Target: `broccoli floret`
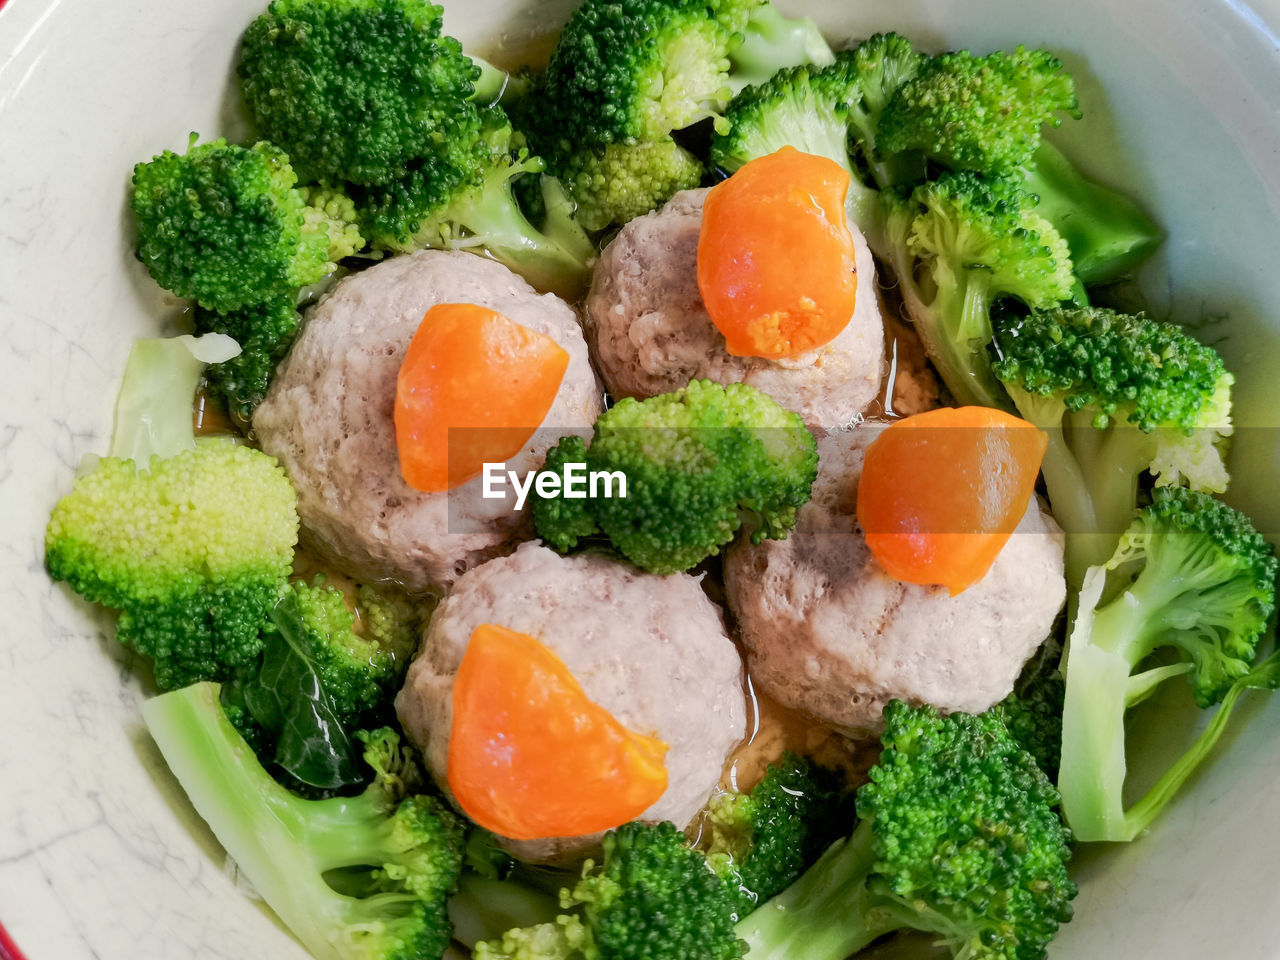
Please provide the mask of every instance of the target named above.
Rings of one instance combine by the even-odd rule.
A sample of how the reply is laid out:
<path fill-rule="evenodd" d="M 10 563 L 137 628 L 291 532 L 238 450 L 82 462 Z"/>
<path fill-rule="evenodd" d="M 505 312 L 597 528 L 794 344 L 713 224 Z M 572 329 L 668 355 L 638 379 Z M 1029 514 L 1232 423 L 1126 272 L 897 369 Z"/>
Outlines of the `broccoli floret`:
<path fill-rule="evenodd" d="M 856 85 L 842 69 L 830 68 L 821 71 L 802 66 L 780 71 L 763 84 L 747 87 L 730 102 L 725 115 L 727 131 L 717 135 L 712 144 L 711 163 L 731 174 L 751 160 L 771 154 L 785 146 L 832 160 L 846 170 L 851 180 L 845 206 L 850 219 L 865 233 L 872 233 L 878 211 L 875 190 L 865 185 L 853 167 L 849 151 L 851 98 L 856 95 Z"/>
<path fill-rule="evenodd" d="M 247 427 L 257 406 L 265 396 L 279 364 L 291 345 L 299 327 L 299 316 L 293 293 L 287 293 L 269 301 L 250 305 L 234 311 L 222 313 L 197 307 L 193 316 L 197 333 L 219 333 L 232 337 L 242 348 L 238 355 L 225 362 L 212 365 L 207 372 L 208 385 L 224 402 L 230 415 L 237 424 Z"/>
<path fill-rule="evenodd" d="M 221 711 L 217 684 L 201 683 L 149 700 L 142 705 L 143 717 L 162 754 L 198 812 L 252 886 L 314 957 L 328 960 L 437 960 L 449 946 L 451 930 L 445 906 L 458 881 L 465 828 L 440 800 L 426 795 L 403 796 L 402 782 L 386 765 L 394 735 L 387 731 L 371 738 L 365 759 L 374 767 L 375 781 L 359 796 L 317 800 L 296 798 L 271 778 Z"/>
<path fill-rule="evenodd" d="M 1012 53 L 997 52 L 981 58 L 964 51 L 943 54 L 928 60 L 915 75 L 899 87 L 881 115 L 877 141 L 887 154 L 917 150 L 952 169 L 1011 174 L 1028 164 L 1040 143 L 1041 128 L 1046 123 L 1057 127 L 1062 113 L 1079 116 L 1073 79 L 1062 71 L 1062 62 L 1046 51 L 1019 47 Z"/>
<path fill-rule="evenodd" d="M 677 191 L 698 184 L 702 165 L 670 137 L 708 117 L 724 123 L 720 115 L 735 91 L 751 83 L 762 82 L 782 67 L 803 63 L 828 64 L 834 57 L 811 20 L 788 20 L 762 0 L 722 0 L 710 4 L 681 0 L 639 0 L 627 4 L 588 0 L 577 9 L 561 33 L 546 72 L 518 118 L 536 150 L 547 159 L 550 172 L 563 179 L 593 230 L 653 210 Z"/>
<path fill-rule="evenodd" d="M 1065 690 L 1065 681 L 1060 671 L 1045 664 L 1031 663 L 1024 671 L 1011 694 L 993 708 L 1002 719 L 1014 740 L 1034 758 L 1051 782 L 1057 781 L 1061 750 L 1062 719 Z"/>
<path fill-rule="evenodd" d="M 1155 250 L 1163 233 L 1135 203 L 1116 191 L 1086 179 L 1058 149 L 1040 140 L 1043 125 L 1058 126 L 1061 114 L 1080 116 L 1073 83 L 1058 59 L 1046 52 L 1022 49 L 977 58 L 967 52 L 949 53 L 929 60 L 916 77 L 903 84 L 883 112 L 878 131 L 878 146 L 886 156 L 921 153 L 951 169 L 1025 177 L 1027 192 L 1038 198 L 1037 213 L 1050 222 L 1068 243 L 1079 279 L 1086 284 L 1108 282 L 1130 272 Z M 902 167 L 887 179 L 905 184 Z"/>
<path fill-rule="evenodd" d="M 1151 824 L 1221 736 L 1236 700 L 1248 688 L 1274 689 L 1278 676 L 1273 662 L 1254 667 L 1255 653 L 1275 608 L 1277 561 L 1273 550 L 1244 515 L 1206 494 L 1176 487 L 1155 489 L 1151 504 L 1140 510 L 1109 561 L 1088 571 L 1065 662 L 1066 686 L 1060 779 L 1064 814 L 1079 840 L 1129 841 Z M 1165 680 L 1181 675 L 1188 677 L 1200 707 L 1222 704 L 1205 731 L 1144 797 L 1128 809 L 1124 804 L 1126 711 Z M 1164 656 L 1156 662 L 1147 659 L 1159 651 Z"/>
<path fill-rule="evenodd" d="M 223 704 L 237 729 L 253 743 L 257 754 L 284 785 L 314 794 L 335 791 L 364 782 L 364 775 L 351 731 L 382 722 L 390 715 L 390 700 L 400 685 L 420 635 L 423 617 L 407 597 L 389 587 L 359 586 L 353 606 L 344 592 L 318 578 L 313 582 L 295 581 L 270 613 L 261 662 L 222 685 Z"/>
<path fill-rule="evenodd" d="M 1230 392 L 1233 379 L 1217 353 L 1173 325 L 1098 308 L 1039 311 L 999 327 L 996 332 L 997 361 L 993 367 L 1023 417 L 1048 432 L 1049 445 L 1042 468 L 1053 513 L 1068 535 L 1066 555 L 1068 583 L 1079 588 L 1085 568 L 1105 562 L 1136 509 L 1138 481 L 1144 471 L 1155 475 L 1159 484 L 1183 484 L 1212 492 L 1224 491 L 1228 479 L 1218 443 L 1230 431 Z"/>
<path fill-rule="evenodd" d="M 783 538 L 794 525 L 798 508 L 808 501 L 817 466 L 816 443 L 801 419 L 755 388 L 740 383 L 727 386 L 697 379 L 683 389 L 644 400 L 625 399 L 600 416 L 595 425 L 592 443 L 584 452 L 582 438 L 568 437 L 549 452 L 548 463 L 563 472 L 572 464 L 584 464 L 584 477 L 592 473 L 621 474 L 625 479 L 625 496 L 607 495 L 603 487 L 581 499 L 534 497 L 533 510 L 538 535 L 563 552 L 598 528 L 624 556 L 643 569 L 664 574 L 690 569 L 729 542 L 746 519 L 753 524 L 752 539 Z"/>
<path fill-rule="evenodd" d="M 365 248 L 366 242 L 360 231 L 358 222 L 359 214 L 352 199 L 344 192 L 333 187 L 313 186 L 299 187 L 299 193 L 305 202 L 304 217 L 311 226 L 323 223 L 329 242 L 328 259 L 334 263 L 358 253 Z"/>
<path fill-rule="evenodd" d="M 833 841 L 847 832 L 852 813 L 852 793 L 845 789 L 845 777 L 796 754 L 787 754 L 770 765 L 761 781 L 747 793 L 727 792 L 715 795 L 709 804 L 706 825 L 709 829 L 708 861 L 727 884 L 739 920 L 752 912 L 757 906 L 782 891 L 804 872 Z"/>
<path fill-rule="evenodd" d="M 736 960 L 743 956 L 743 945 L 734 932 L 734 913 L 728 890 L 708 867 L 705 857 L 685 844 L 683 835 L 670 822 L 653 825 L 630 823 L 608 833 L 603 840 L 603 858 L 599 867 L 589 862 L 579 883 L 561 894 L 562 910 L 581 906 L 581 915 L 565 913 L 550 922 L 509 931 L 499 940 L 478 943 L 472 955 L 477 960 L 583 960 L 604 956 L 617 960 Z"/>
<path fill-rule="evenodd" d="M 576 219 L 587 230 L 601 230 L 613 223 L 623 223 L 653 210 L 679 191 L 698 187 L 703 175 L 703 163 L 668 136 L 661 139 L 630 144 L 612 143 L 597 149 L 586 149 L 562 158 L 557 172 L 577 204 Z"/>
<path fill-rule="evenodd" d="M 287 297 L 330 272 L 328 222 L 323 218 L 307 216 L 303 196 L 294 188 L 297 178 L 284 151 L 263 141 L 249 148 L 229 144 L 221 139 L 197 146 L 194 135 L 185 155 L 168 151 L 134 168 L 132 206 L 138 227 L 137 256 L 160 285 L 211 310 L 225 313 Z"/>
<path fill-rule="evenodd" d="M 906 193 L 887 189 L 880 194 L 884 209 L 884 245 L 898 278 L 903 301 L 930 358 L 959 405 L 1009 406 L 1007 396 L 993 373 L 988 348 L 993 336 L 992 306 L 999 297 L 1015 297 L 1031 307 L 1051 307 L 1071 297 L 1075 283 L 1067 247 L 1053 227 L 1036 214 L 1031 199 L 1012 178 L 985 179 L 971 172 L 945 174 Z"/>
<path fill-rule="evenodd" d="M 1076 887 L 1067 874 L 1070 834 L 1057 816 L 1058 795 L 1029 754 L 1017 747 L 996 714 L 939 716 L 932 707 L 912 708 L 896 700 L 885 709 L 884 753 L 856 798 L 860 821 L 851 835 L 832 846 L 800 879 L 738 924 L 737 931 L 749 944 L 748 956 L 761 959 L 803 957 L 807 960 L 843 960 L 883 934 L 905 927 L 936 934 L 956 958 L 967 960 L 1041 960 L 1060 923 L 1070 920 Z"/>
<path fill-rule="evenodd" d="M 356 192 L 366 232 L 375 247 L 400 253 L 423 248 L 480 247 L 540 288 L 572 296 L 583 290 L 598 251 L 572 216 L 572 210 L 560 184 L 550 176 L 541 178 L 541 193 L 547 216 L 541 231 L 534 228 L 518 204 L 511 187 L 516 177 L 541 175 L 545 165 L 540 157 L 530 155 L 499 106 L 484 109 L 480 130 L 471 141 L 450 146 L 448 159 L 432 156 L 419 160 L 404 178 L 393 183 Z"/>
<path fill-rule="evenodd" d="M 481 71 L 463 53 L 457 41 L 441 34 L 441 7 L 422 0 L 275 0 L 250 24 L 242 40 L 237 68 L 246 107 L 261 134 L 287 151 L 300 175 L 309 182 L 383 184 L 405 175 L 413 159 L 436 153 L 441 142 L 471 139 L 475 123 L 475 112 L 459 108 L 472 95 Z"/>
<path fill-rule="evenodd" d="M 91 601 L 118 611 L 117 638 L 153 660 L 157 685 L 165 690 L 203 679 L 224 679 L 252 662 L 261 648 L 260 631 L 287 582 L 298 532 L 296 493 L 274 458 L 224 437 L 194 440 L 191 403 L 203 363 L 191 353 L 208 344 L 186 337 L 135 343 L 118 403 L 112 455 L 94 462 L 53 509 L 46 532 L 45 557 L 49 574 Z"/>

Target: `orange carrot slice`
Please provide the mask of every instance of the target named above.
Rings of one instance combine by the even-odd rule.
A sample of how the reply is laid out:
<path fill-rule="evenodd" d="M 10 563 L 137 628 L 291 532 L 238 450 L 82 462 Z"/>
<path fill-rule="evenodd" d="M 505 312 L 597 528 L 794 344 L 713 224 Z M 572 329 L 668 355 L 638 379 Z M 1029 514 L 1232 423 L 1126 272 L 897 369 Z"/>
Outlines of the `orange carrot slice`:
<path fill-rule="evenodd" d="M 471 303 L 439 304 L 428 310 L 409 346 L 398 375 L 394 419 L 397 447 L 402 475 L 409 485 L 421 491 L 438 492 L 458 487 L 479 475 L 485 462 L 505 462 L 528 442 L 551 408 L 568 365 L 568 353 L 549 337 L 520 325 L 500 313 Z"/>
<path fill-rule="evenodd" d="M 777 359 L 795 356 L 832 341 L 848 323 L 855 307 L 857 284 L 853 241 L 843 204 L 851 182 L 847 171 L 831 160 L 787 148 L 747 163 L 729 178 L 710 190 L 705 200 L 697 256 L 698 285 L 709 316 L 725 338 L 729 354 Z"/>
<path fill-rule="evenodd" d="M 627 729 L 605 708 L 591 701 L 562 660 L 535 638 L 498 625 L 482 624 L 474 631 L 454 681 L 452 696 L 453 716 L 448 755 L 448 784 L 459 805 L 476 823 L 502 836 L 519 839 L 573 836 L 607 830 L 634 819 L 661 797 L 667 787 L 666 742 Z"/>
<path fill-rule="evenodd" d="M 888 575 L 908 583 L 945 585 L 954 597 L 985 575 L 1026 511 L 1047 445 L 1047 435 L 1027 422 L 998 410 L 980 407 L 942 408 L 894 422 L 868 446 L 857 494 L 857 517 L 873 555 Z"/>

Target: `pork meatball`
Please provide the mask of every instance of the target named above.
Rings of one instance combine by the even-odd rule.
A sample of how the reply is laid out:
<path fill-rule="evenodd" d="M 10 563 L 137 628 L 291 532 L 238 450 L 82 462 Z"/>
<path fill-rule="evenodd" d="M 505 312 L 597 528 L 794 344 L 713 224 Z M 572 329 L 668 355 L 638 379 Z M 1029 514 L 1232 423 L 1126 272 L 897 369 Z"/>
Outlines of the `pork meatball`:
<path fill-rule="evenodd" d="M 884 363 L 884 340 L 873 258 L 860 232 L 851 223 L 859 290 L 852 318 L 835 340 L 799 356 L 780 360 L 732 356 L 702 303 L 697 281 L 697 249 L 706 189 L 678 192 L 662 209 L 627 223 L 602 253 L 586 304 L 587 334 L 598 369 L 610 392 L 617 397 L 645 398 L 681 388 L 697 377 L 722 383 L 745 382 L 771 395 L 783 406 L 800 414 L 808 426 L 820 430 L 850 425 L 879 392 Z"/>
<path fill-rule="evenodd" d="M 448 791 L 448 749 L 452 718 L 452 684 L 473 631 L 482 623 L 495 623 L 537 638 L 565 663 L 591 700 L 609 710 L 626 728 L 657 736 L 670 746 L 665 758 L 669 781 L 665 793 L 640 818 L 652 822 L 668 820 L 684 827 L 704 805 L 720 778 L 724 760 L 745 734 L 745 701 L 742 664 L 736 647 L 726 633 L 720 610 L 705 594 L 696 578 L 681 574 L 665 577 L 647 574 L 602 555 L 589 553 L 566 557 L 536 543 L 525 543 L 509 556 L 491 561 L 462 576 L 436 611 L 395 705 L 406 731 L 423 752 L 428 767 L 443 790 Z M 565 862 L 592 848 L 601 836 L 595 835 L 527 841 L 502 841 L 521 860 Z"/>
<path fill-rule="evenodd" d="M 521 473 L 539 468 L 549 447 L 564 433 L 587 435 L 601 409 L 602 391 L 589 364 L 587 348 L 574 310 L 554 295 L 539 293 L 506 267 L 467 252 L 425 251 L 388 260 L 339 283 L 313 311 L 252 421 L 262 448 L 280 460 L 298 491 L 298 510 L 309 545 L 361 581 L 396 580 L 413 592 L 440 590 L 466 570 L 533 535 L 527 510 L 515 511 L 513 497 L 485 499 L 480 478 L 447 493 L 425 493 L 408 486 L 400 472 L 393 421 L 397 374 L 410 341 L 430 306 L 453 302 L 473 303 L 498 311 L 515 322 L 555 340 L 571 357 L 559 392 L 540 429 L 506 466 Z"/>
<path fill-rule="evenodd" d="M 868 424 L 819 440 L 820 466 L 811 501 L 800 510 L 796 529 L 785 541 L 735 542 L 724 563 L 727 603 L 737 621 L 753 681 L 776 699 L 852 735 L 875 734 L 882 730 L 881 711 L 890 699 L 931 704 L 945 711 L 981 712 L 1008 695 L 1024 663 L 1046 638 L 1065 599 L 1062 532 L 1035 498 L 985 577 L 953 598 L 945 587 L 908 584 L 887 576 L 874 559 L 856 522 L 856 491 L 866 445 L 878 434 L 877 424 Z"/>

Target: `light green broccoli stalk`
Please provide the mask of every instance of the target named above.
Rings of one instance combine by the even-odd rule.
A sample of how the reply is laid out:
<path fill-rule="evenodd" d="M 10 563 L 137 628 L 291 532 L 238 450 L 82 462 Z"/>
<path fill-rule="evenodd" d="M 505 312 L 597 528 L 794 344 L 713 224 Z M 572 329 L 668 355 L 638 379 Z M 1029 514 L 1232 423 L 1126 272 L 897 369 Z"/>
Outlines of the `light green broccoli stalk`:
<path fill-rule="evenodd" d="M 373 783 L 357 796 L 308 801 L 293 795 L 273 780 L 220 709 L 218 685 L 204 682 L 145 701 L 141 711 L 152 737 L 195 808 L 246 879 L 317 960 L 439 960 L 450 943 L 451 931 L 446 905 L 460 874 L 465 827 L 438 798 L 408 793 L 398 765 L 398 737 L 388 729 L 366 736 L 365 759 L 376 775 Z"/>
<path fill-rule="evenodd" d="M 1079 840 L 1130 841 L 1150 825 L 1217 743 L 1240 695 L 1248 689 L 1274 689 L 1280 678 L 1276 657 L 1254 666 L 1255 654 L 1275 609 L 1277 561 L 1273 550 L 1244 515 L 1208 495 L 1176 486 L 1156 489 L 1151 504 L 1140 510 L 1106 565 L 1089 568 L 1065 659 L 1066 688 L 1062 727 L 1061 788 L 1064 814 Z M 1202 708 L 1222 703 L 1209 724 L 1191 746 L 1138 802 L 1126 806 L 1123 794 L 1126 772 L 1125 734 L 1127 709 L 1151 694 L 1162 682 L 1186 675 Z M 1167 656 L 1157 661 L 1147 659 L 1159 651 Z"/>

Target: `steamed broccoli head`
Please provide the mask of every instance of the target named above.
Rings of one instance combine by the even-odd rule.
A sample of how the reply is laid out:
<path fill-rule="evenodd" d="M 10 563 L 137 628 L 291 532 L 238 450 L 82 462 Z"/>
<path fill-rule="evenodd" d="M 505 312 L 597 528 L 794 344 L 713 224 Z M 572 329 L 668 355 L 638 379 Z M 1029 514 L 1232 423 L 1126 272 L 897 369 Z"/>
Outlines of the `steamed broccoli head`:
<path fill-rule="evenodd" d="M 886 190 L 880 194 L 884 210 L 884 235 L 909 313 L 931 359 L 958 403 L 1005 407 L 1009 404 L 992 369 L 988 348 L 993 336 L 992 307 L 999 298 L 1015 298 L 1032 308 L 1051 307 L 1071 297 L 1075 282 L 1068 247 L 1051 225 L 1035 214 L 1034 201 L 1013 178 L 986 178 L 967 172 L 945 174 L 907 191 Z"/>
<path fill-rule="evenodd" d="M 962 960 L 1040 960 L 1060 924 L 1070 919 L 1076 887 L 1067 874 L 1071 836 L 1057 816 L 1058 795 L 1030 756 L 1013 741 L 997 714 L 940 716 L 933 707 L 912 707 L 895 700 L 886 707 L 882 757 L 856 798 L 859 822 L 852 835 L 834 844 L 799 880 L 737 925 L 751 956 L 769 960 L 801 955 L 811 960 L 843 960 L 886 932 L 906 928 L 932 933 Z"/>
<path fill-rule="evenodd" d="M 88 600 L 119 611 L 117 638 L 153 660 L 157 684 L 165 690 L 208 679 L 225 679 L 250 664 L 262 647 L 260 632 L 286 585 L 298 532 L 295 491 L 274 458 L 226 439 L 205 439 L 189 451 L 167 459 L 156 458 L 141 473 L 133 461 L 106 457 L 76 481 L 72 491 L 55 505 L 46 533 L 46 564 L 53 579 L 64 580 Z"/>
<path fill-rule="evenodd" d="M 699 186 L 703 173 L 703 164 L 696 156 L 669 137 L 633 143 L 611 143 L 602 147 L 581 149 L 560 157 L 555 172 L 564 182 L 577 207 L 575 218 L 588 230 L 601 230 L 613 223 L 623 223 L 656 209 L 677 192 Z"/>
<path fill-rule="evenodd" d="M 224 313 L 197 307 L 193 316 L 197 333 L 220 333 L 233 337 L 241 347 L 241 352 L 230 360 L 210 366 L 206 374 L 208 387 L 223 399 L 230 415 L 238 424 L 249 425 L 254 410 L 264 397 L 279 365 L 297 333 L 300 320 L 293 293 L 287 293 L 273 299 Z"/>
<path fill-rule="evenodd" d="M 471 138 L 452 141 L 436 154 L 413 162 L 405 176 L 388 184 L 354 191 L 364 231 L 376 248 L 393 252 L 408 252 L 424 248 L 478 247 L 523 276 L 536 287 L 571 297 L 583 292 L 598 250 L 573 218 L 572 207 L 560 183 L 542 174 L 546 165 L 541 157 L 533 156 L 501 107 L 494 105 L 477 112 L 479 125 Z M 521 177 L 539 177 L 540 205 L 545 214 L 541 229 L 535 228 L 519 203 L 513 187 Z"/>
<path fill-rule="evenodd" d="M 584 452 L 586 472 L 619 473 L 626 478 L 626 496 L 592 496 L 569 505 L 566 498 L 536 498 L 533 507 L 538 534 L 558 549 L 569 550 L 588 529 L 600 529 L 623 555 L 643 569 L 664 574 L 688 569 L 712 555 L 733 538 L 746 519 L 755 540 L 784 537 L 794 524 L 798 510 L 808 499 L 817 468 L 816 443 L 798 415 L 786 410 L 765 394 L 745 384 L 722 385 L 709 381 L 693 381 L 683 389 L 644 400 L 624 399 L 598 418 L 591 444 Z M 549 462 L 562 465 L 571 461 L 556 447 L 548 455 Z M 577 455 L 582 439 L 565 438 Z"/>
<path fill-rule="evenodd" d="M 1079 115 L 1073 79 L 1063 71 L 1061 61 L 1046 51 L 1019 47 L 1012 53 L 997 52 L 981 58 L 964 51 L 943 54 L 926 61 L 917 74 L 899 87 L 881 115 L 877 137 L 880 148 L 891 154 L 916 149 L 951 169 L 1008 174 L 1028 164 L 1039 145 L 1042 126 L 1060 124 L 1060 114 Z"/>
<path fill-rule="evenodd" d="M 386 761 L 396 738 L 389 730 L 370 735 L 366 757 L 374 772 L 374 782 L 356 796 L 322 800 L 305 800 L 286 791 L 264 770 L 221 710 L 217 684 L 196 684 L 145 702 L 142 715 L 161 752 L 196 809 L 247 880 L 314 957 L 337 960 L 355 957 L 383 960 L 438 960 L 449 946 L 452 930 L 445 905 L 459 878 L 466 827 L 437 797 L 411 792 Z"/>
<path fill-rule="evenodd" d="M 560 895 L 563 909 L 580 908 L 580 914 L 566 913 L 548 923 L 508 931 L 500 940 L 478 944 L 473 955 L 479 960 L 587 960 L 604 956 L 618 960 L 737 960 L 743 956 L 743 945 L 734 932 L 734 913 L 730 896 L 701 853 L 687 846 L 683 834 L 670 823 L 653 824 L 628 823 L 604 835 L 602 862 L 585 864 L 583 878 Z"/>
<path fill-rule="evenodd" d="M 1148 471 L 1162 484 L 1181 484 L 1217 493 L 1226 488 L 1227 473 L 1220 449 L 1222 438 L 1231 432 L 1230 393 L 1233 380 L 1218 354 L 1174 325 L 1098 308 L 1040 310 L 998 329 L 995 345 L 1000 357 L 994 369 L 1023 417 L 1049 432 L 1050 442 L 1043 469 L 1051 506 L 1067 533 L 1068 578 L 1078 586 L 1086 567 L 1105 562 L 1136 507 L 1139 476 Z"/>
<path fill-rule="evenodd" d="M 297 178 L 284 151 L 263 141 L 248 149 L 218 140 L 195 146 L 195 137 L 185 155 L 168 151 L 134 168 L 132 206 L 138 228 L 137 255 L 155 280 L 162 286 L 209 309 L 225 313 L 289 297 L 300 287 L 315 282 L 330 271 L 328 224 L 307 217 L 305 200 L 294 187 Z"/>
<path fill-rule="evenodd" d="M 287 151 L 304 180 L 380 185 L 404 175 L 412 159 L 437 153 L 442 143 L 471 139 L 476 113 L 464 107 L 481 72 L 463 53 L 457 41 L 441 34 L 441 7 L 423 0 L 275 0 L 251 23 L 242 40 L 237 70 L 248 111 L 261 134 Z"/>
<path fill-rule="evenodd" d="M 830 843 L 847 832 L 852 814 L 852 793 L 846 789 L 844 775 L 816 765 L 811 759 L 789 752 L 769 766 L 763 778 L 748 793 L 728 792 L 715 795 L 708 806 L 706 825 L 711 829 L 707 859 L 729 888 L 739 920 L 749 914 L 760 904 L 779 893 L 812 864 Z"/>
<path fill-rule="evenodd" d="M 1106 567 L 1122 571 L 1140 563 L 1142 572 L 1124 587 L 1124 601 L 1097 612 L 1093 622 L 1093 642 L 1114 650 L 1118 643 L 1135 664 L 1159 646 L 1172 646 L 1193 666 L 1189 675 L 1199 706 L 1206 707 L 1221 700 L 1233 683 L 1249 672 L 1275 606 L 1277 563 L 1273 548 L 1242 513 L 1207 494 L 1181 487 L 1161 487 L 1153 491 L 1151 503 L 1139 510 Z"/>
<path fill-rule="evenodd" d="M 1276 655 L 1256 665 L 1255 658 L 1275 610 L 1277 562 L 1274 551 L 1243 514 L 1204 493 L 1180 487 L 1156 488 L 1148 505 L 1139 510 L 1108 562 L 1087 571 L 1067 655 L 1060 783 L 1067 820 L 1082 840 L 1130 841 L 1153 822 L 1222 735 L 1237 699 L 1248 689 L 1276 689 Z M 1188 678 L 1200 708 L 1221 704 L 1195 741 L 1136 803 L 1125 804 L 1127 710 L 1179 675 Z"/>

